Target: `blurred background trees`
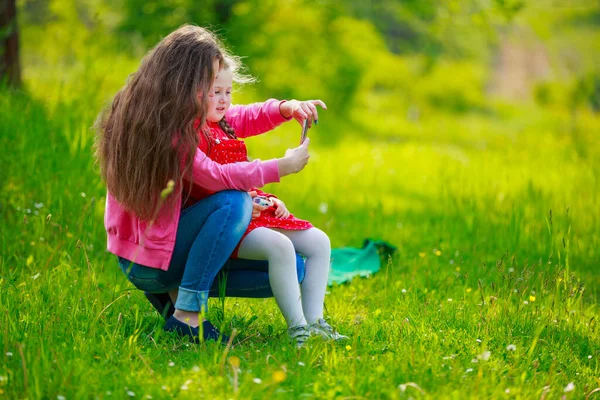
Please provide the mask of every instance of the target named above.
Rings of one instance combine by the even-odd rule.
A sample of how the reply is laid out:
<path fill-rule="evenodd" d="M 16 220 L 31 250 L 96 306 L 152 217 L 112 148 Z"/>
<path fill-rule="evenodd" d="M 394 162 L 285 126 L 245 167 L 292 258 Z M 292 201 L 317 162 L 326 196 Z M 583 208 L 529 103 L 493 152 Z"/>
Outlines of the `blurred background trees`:
<path fill-rule="evenodd" d="M 234 53 L 243 57 L 250 73 L 258 77 L 259 83 L 245 90 L 240 98 L 245 101 L 268 97 L 291 98 L 323 98 L 336 115 L 323 121 L 350 131 L 352 126 L 373 127 L 383 135 L 397 135 L 403 122 L 425 118 L 433 112 L 456 113 L 493 113 L 498 102 L 536 102 L 539 106 L 598 111 L 600 107 L 600 4 L 591 0 L 575 0 L 571 2 L 510 0 L 444 0 L 433 2 L 410 0 L 321 0 L 317 2 L 304 0 L 18 0 L 25 80 L 31 77 L 38 87 L 49 80 L 60 79 L 63 84 L 81 79 L 92 81 L 89 94 L 104 102 L 135 68 L 141 56 L 161 38 L 184 23 L 192 23 L 213 29 Z M 18 32 L 11 28 L 2 28 L 2 39 Z M 49 70 L 64 71 L 57 75 Z"/>

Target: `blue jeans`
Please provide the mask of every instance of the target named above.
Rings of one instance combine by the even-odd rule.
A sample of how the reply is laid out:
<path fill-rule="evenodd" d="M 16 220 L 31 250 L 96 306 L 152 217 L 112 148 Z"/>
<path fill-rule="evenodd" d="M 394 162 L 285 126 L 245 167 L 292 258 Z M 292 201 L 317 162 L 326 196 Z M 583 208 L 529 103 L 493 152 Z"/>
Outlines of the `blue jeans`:
<path fill-rule="evenodd" d="M 169 269 L 165 271 L 133 263 L 119 256 L 119 265 L 129 279 L 137 288 L 148 292 L 163 293 L 180 287 L 175 307 L 182 310 L 197 312 L 206 309 L 209 296 L 217 296 L 222 292 L 228 296 L 257 297 L 272 297 L 268 277 L 268 262 L 244 260 L 227 260 L 239 242 L 250 221 L 252 208 L 250 197 L 244 192 L 228 190 L 217 193 L 192 205 L 181 212 L 174 250 Z M 297 266 L 299 282 L 303 279 L 304 265 L 302 259 L 298 256 Z M 215 278 L 222 269 L 223 269 L 216 283 Z"/>

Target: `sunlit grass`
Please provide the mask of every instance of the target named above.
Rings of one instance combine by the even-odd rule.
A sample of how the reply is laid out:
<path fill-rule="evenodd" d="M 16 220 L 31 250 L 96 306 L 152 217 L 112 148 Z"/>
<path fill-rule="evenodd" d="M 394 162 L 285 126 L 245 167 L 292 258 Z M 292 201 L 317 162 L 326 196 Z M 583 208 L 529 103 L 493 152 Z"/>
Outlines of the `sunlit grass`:
<path fill-rule="evenodd" d="M 335 247 L 361 245 L 364 238 L 384 239 L 398 247 L 398 252 L 377 275 L 330 289 L 325 306 L 333 324 L 353 339 L 344 345 L 313 342 L 299 352 L 286 340 L 284 322 L 273 300 L 226 299 L 224 310 L 217 300 L 211 305 L 211 318 L 245 342 L 230 351 L 212 343 L 195 346 L 162 333 L 162 322 L 141 294 L 128 283 L 106 249 L 103 216 L 105 189 L 92 162 L 92 123 L 103 102 L 122 82 L 124 71 L 97 82 L 97 71 L 82 70 L 81 81 L 44 85 L 43 76 L 31 71 L 28 82 L 32 95 L 0 93 L 1 192 L 0 331 L 0 394 L 12 398 L 151 397 L 264 398 L 316 397 L 415 398 L 422 396 L 453 398 L 532 398 L 583 397 L 600 385 L 597 293 L 600 283 L 596 269 L 599 258 L 599 118 L 582 111 L 574 130 L 569 113 L 559 110 L 546 111 L 530 106 L 497 106 L 491 114 L 450 115 L 439 112 L 384 128 L 367 119 L 358 130 L 337 120 L 335 109 L 323 113 L 321 125 L 310 131 L 313 157 L 306 170 L 267 188 L 280 196 L 294 213 L 315 223 L 329 234 Z M 299 140 L 299 127 L 292 122 L 272 134 L 248 140 L 251 156 L 265 159 L 279 156 Z M 250 89 L 240 96 L 240 101 L 254 98 Z M 338 135 L 332 142 L 319 136 Z"/>

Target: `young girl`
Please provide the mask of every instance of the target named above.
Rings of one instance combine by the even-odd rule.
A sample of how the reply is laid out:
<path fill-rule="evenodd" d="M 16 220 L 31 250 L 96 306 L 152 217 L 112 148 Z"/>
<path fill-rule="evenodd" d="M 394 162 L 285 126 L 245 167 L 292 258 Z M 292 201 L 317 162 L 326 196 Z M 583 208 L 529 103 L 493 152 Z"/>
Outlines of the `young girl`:
<path fill-rule="evenodd" d="M 252 204 L 247 192 L 252 188 L 279 181 L 281 177 L 301 171 L 309 160 L 307 144 L 287 151 L 285 156 L 274 160 L 246 162 L 224 165 L 211 161 L 198 147 L 197 125 L 203 126 L 210 100 L 208 94 L 223 62 L 225 53 L 214 36 L 204 29 L 188 25 L 180 28 L 163 39 L 144 58 L 139 68 L 116 95 L 111 105 L 99 118 L 97 124 L 96 154 L 102 176 L 108 188 L 104 221 L 108 239 L 107 249 L 118 257 L 119 264 L 131 282 L 139 289 L 154 293 L 169 292 L 175 303 L 175 313 L 166 321 L 165 330 L 191 336 L 196 342 L 204 339 L 227 340 L 210 322 L 198 318 L 207 306 L 209 290 L 217 274 L 239 242 L 251 218 Z M 184 180 L 217 193 L 183 208 Z M 283 116 L 274 121 L 263 115 L 257 119 L 270 129 L 284 122 Z M 241 115 L 251 115 L 252 108 L 240 110 Z"/>
<path fill-rule="evenodd" d="M 328 236 L 309 222 L 297 218 L 288 211 L 284 203 L 274 195 L 253 189 L 259 195 L 267 199 L 271 206 L 257 207 L 258 211 L 246 231 L 237 249 L 237 257 L 254 260 L 269 260 L 269 279 L 274 296 L 287 323 L 290 336 L 301 346 L 312 333 L 336 340 L 348 338 L 336 332 L 323 318 L 323 306 L 330 263 L 330 242 Z M 301 121 L 308 118 L 318 120 L 317 105 L 326 108 L 325 104 L 319 100 L 300 102 L 295 100 L 282 102 L 271 100 L 259 105 L 254 116 L 241 118 L 234 108 L 230 113 L 232 83 L 237 70 L 237 61 L 231 58 L 226 58 L 223 66 L 218 73 L 208 97 L 207 123 L 199 129 L 199 147 L 210 158 L 221 165 L 248 161 L 246 147 L 238 137 L 246 137 L 264 133 L 270 129 L 259 121 L 259 115 L 268 114 L 273 104 L 279 104 L 278 110 L 287 121 L 293 117 Z M 297 282 L 295 255 L 296 251 L 306 256 L 306 272 L 300 290 Z M 195 185 L 190 195 L 194 202 L 212 193 Z"/>

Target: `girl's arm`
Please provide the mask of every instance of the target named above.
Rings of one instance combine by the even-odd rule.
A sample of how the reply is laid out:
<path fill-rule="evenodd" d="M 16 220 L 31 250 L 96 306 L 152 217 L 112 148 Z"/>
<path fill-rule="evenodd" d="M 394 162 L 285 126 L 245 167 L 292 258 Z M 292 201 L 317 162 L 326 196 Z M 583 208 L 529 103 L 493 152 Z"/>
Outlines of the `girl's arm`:
<path fill-rule="evenodd" d="M 280 113 L 280 106 L 284 101 L 274 99 L 270 99 L 262 103 L 255 103 L 247 105 L 232 105 L 226 113 L 226 119 L 229 125 L 235 130 L 236 136 L 243 138 L 258 135 L 272 130 L 283 123 L 292 119 L 292 115 L 286 118 Z"/>
<path fill-rule="evenodd" d="M 253 187 L 261 187 L 268 183 L 279 182 L 281 177 L 301 171 L 307 163 L 309 158 L 308 150 L 309 140 L 307 140 L 296 148 L 287 150 L 284 157 L 265 161 L 257 160 L 250 162 L 240 162 L 228 164 L 219 164 L 210 159 L 203 151 L 197 148 L 194 157 L 192 169 L 192 183 L 213 192 L 229 189 L 249 191 Z"/>

